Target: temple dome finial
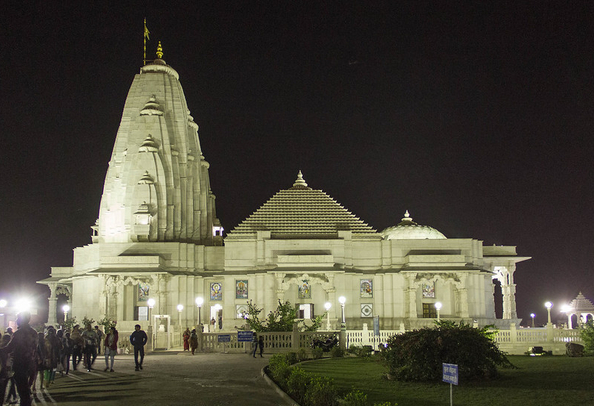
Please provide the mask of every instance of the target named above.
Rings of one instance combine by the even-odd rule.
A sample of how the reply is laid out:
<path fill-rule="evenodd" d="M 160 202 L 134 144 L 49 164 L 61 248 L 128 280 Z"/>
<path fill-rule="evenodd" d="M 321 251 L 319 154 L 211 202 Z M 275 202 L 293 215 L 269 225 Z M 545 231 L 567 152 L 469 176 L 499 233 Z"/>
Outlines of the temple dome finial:
<path fill-rule="evenodd" d="M 158 59 L 163 59 L 163 51 L 161 41 L 158 41 L 157 52 L 156 50 L 156 55 Z"/>
<path fill-rule="evenodd" d="M 303 176 L 301 170 L 299 170 L 296 181 L 294 183 L 291 189 L 312 189 L 308 187 L 308 185 L 303 178 Z"/>

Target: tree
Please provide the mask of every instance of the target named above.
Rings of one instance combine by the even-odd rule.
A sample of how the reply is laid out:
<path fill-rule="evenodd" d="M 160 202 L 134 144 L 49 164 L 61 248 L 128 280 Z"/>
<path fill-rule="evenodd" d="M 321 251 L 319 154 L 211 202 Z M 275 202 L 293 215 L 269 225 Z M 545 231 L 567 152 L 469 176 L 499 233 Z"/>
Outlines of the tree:
<path fill-rule="evenodd" d="M 297 308 L 288 301 L 282 302 L 279 299 L 277 309 L 270 312 L 265 320 L 260 320 L 259 316 L 263 309 L 258 307 L 251 301 L 248 302 L 248 309 L 245 319 L 251 330 L 258 332 L 285 332 L 292 331 L 296 320 L 298 320 L 298 329 L 301 331 L 315 331 L 321 326 L 323 318 L 325 314 L 320 315 L 314 318 L 311 325 L 306 325 L 304 320 L 297 319 Z"/>
<path fill-rule="evenodd" d="M 462 322 L 458 326 L 455 322 L 447 321 L 436 322 L 435 327 L 417 330 L 394 336 L 388 340 L 387 347 L 382 353 L 382 358 L 391 375 L 399 380 L 410 381 L 439 381 L 442 377 L 442 363 L 458 364 L 459 378 L 463 380 L 477 380 L 494 378 L 498 376 L 497 367 L 514 367 L 493 341 L 494 332 L 491 325 L 478 329 Z"/>

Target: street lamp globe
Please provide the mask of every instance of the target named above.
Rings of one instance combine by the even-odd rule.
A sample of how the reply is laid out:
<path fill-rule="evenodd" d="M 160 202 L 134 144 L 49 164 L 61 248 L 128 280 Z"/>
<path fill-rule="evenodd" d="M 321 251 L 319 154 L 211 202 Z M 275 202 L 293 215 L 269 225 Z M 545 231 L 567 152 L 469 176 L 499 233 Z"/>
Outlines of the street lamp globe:
<path fill-rule="evenodd" d="M 3 299 L 1 299 L 0 302 L 0 308 L 3 308 L 7 306 L 7 301 Z"/>
<path fill-rule="evenodd" d="M 535 315 L 536 317 L 535 313 L 531 313 L 530 316 L 532 320 L 532 325 L 533 329 L 535 325 L 534 323 Z"/>
<path fill-rule="evenodd" d="M 437 317 L 438 322 L 440 319 L 440 311 L 442 307 L 442 303 L 440 302 L 436 302 L 434 305 L 436 309 Z"/>
<path fill-rule="evenodd" d="M 205 300 L 201 297 L 197 297 L 195 300 L 196 305 L 199 307 L 201 307 L 203 305 L 204 301 Z"/>
<path fill-rule="evenodd" d="M 548 315 L 548 324 L 550 325 L 552 323 L 551 320 L 551 308 L 553 307 L 553 303 L 549 301 L 548 301 L 544 304 L 547 309 Z"/>
<path fill-rule="evenodd" d="M 346 302 L 346 298 L 344 296 L 340 296 L 338 299 L 339 303 L 341 303 L 341 305 L 344 305 Z"/>
<path fill-rule="evenodd" d="M 155 299 L 151 298 L 149 298 L 147 302 L 148 307 L 152 309 L 155 305 L 156 302 Z"/>
<path fill-rule="evenodd" d="M 178 304 L 177 307 L 178 312 L 182 312 L 184 308 L 185 307 L 181 304 Z"/>

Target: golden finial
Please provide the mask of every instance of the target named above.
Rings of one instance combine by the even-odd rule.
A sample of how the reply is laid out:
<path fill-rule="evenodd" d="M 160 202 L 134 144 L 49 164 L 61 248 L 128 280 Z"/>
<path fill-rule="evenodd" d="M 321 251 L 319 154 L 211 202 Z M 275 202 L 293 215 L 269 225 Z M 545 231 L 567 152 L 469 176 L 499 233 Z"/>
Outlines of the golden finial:
<path fill-rule="evenodd" d="M 158 59 L 162 59 L 163 55 L 163 51 L 161 43 L 161 41 L 158 41 L 157 52 L 156 50 L 156 55 Z"/>

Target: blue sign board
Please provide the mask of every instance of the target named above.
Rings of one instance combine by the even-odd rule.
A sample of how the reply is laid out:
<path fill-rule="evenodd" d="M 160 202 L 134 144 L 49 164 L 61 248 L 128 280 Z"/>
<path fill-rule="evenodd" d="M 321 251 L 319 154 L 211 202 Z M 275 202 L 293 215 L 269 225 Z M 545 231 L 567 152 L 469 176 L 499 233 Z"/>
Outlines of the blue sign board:
<path fill-rule="evenodd" d="M 232 341 L 231 340 L 231 338 L 230 334 L 224 334 L 222 335 L 218 335 L 218 342 L 223 342 L 223 343 Z"/>
<path fill-rule="evenodd" d="M 443 374 L 442 381 L 448 383 L 456 385 L 458 385 L 458 366 L 457 364 L 453 364 L 443 363 L 442 366 L 443 370 Z"/>
<path fill-rule="evenodd" d="M 253 332 L 251 331 L 239 331 L 237 332 L 238 342 L 252 342 L 253 338 Z"/>

